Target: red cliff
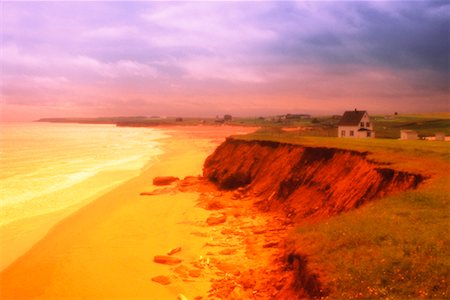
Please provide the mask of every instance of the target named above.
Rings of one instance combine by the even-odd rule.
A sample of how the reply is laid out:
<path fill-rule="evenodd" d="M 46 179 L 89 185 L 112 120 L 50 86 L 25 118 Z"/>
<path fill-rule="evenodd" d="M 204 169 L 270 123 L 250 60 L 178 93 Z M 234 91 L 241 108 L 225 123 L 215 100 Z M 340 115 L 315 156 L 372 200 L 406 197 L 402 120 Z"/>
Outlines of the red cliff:
<path fill-rule="evenodd" d="M 400 191 L 416 187 L 424 178 L 420 175 L 390 169 L 384 164 L 367 159 L 367 153 L 340 149 L 319 147 L 315 148 L 284 143 L 264 141 L 246 141 L 229 138 L 215 150 L 213 154 L 205 161 L 203 173 L 205 177 L 215 183 L 222 189 L 230 189 L 243 188 L 254 193 L 263 199 L 259 204 L 261 208 L 273 210 L 281 208 L 290 216 L 294 217 L 295 221 L 320 219 L 353 209 L 373 199 L 385 196 Z"/>

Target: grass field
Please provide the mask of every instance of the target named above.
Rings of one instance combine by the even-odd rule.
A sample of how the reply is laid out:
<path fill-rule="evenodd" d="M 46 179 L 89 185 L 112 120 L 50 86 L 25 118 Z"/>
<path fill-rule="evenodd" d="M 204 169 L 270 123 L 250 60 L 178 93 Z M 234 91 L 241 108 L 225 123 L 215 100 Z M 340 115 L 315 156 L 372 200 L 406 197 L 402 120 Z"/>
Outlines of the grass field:
<path fill-rule="evenodd" d="M 450 142 L 428 141 L 404 141 L 389 139 L 347 139 L 301 136 L 294 132 L 285 132 L 276 128 L 264 128 L 254 133 L 240 138 L 250 140 L 269 140 L 292 143 L 315 147 L 331 147 L 369 152 L 369 159 L 391 163 L 392 168 L 423 174 L 429 178 L 417 190 L 405 192 L 372 202 L 358 209 L 318 223 L 298 227 L 292 234 L 292 242 L 301 254 L 307 255 L 311 268 L 320 274 L 322 279 L 330 290 L 329 297 L 341 299 L 358 298 L 387 298 L 391 299 L 430 298 L 448 299 L 450 295 L 449 287 L 450 269 L 449 207 L 450 183 Z M 415 115 L 414 120 L 420 118 Z"/>
<path fill-rule="evenodd" d="M 302 128 L 295 133 L 299 136 L 309 136 L 332 137 L 337 136 L 337 125 L 339 121 L 339 116 L 323 116 L 313 117 L 309 119 L 283 119 L 279 116 L 263 117 L 233 117 L 229 120 L 224 120 L 222 116 L 216 118 L 170 117 L 154 117 L 136 116 L 134 117 L 85 118 L 50 118 L 38 120 L 42 122 L 59 122 L 82 123 L 116 124 L 119 126 L 140 126 L 147 127 L 176 125 L 181 126 L 185 125 L 189 126 L 194 125 L 220 125 L 225 124 L 229 125 L 250 126 L 277 129 L 288 127 L 293 128 Z M 442 132 L 450 136 L 450 113 L 434 113 L 436 114 L 418 115 L 396 115 L 386 119 L 385 116 L 372 116 L 372 119 L 377 138 L 385 138 L 398 139 L 400 136 L 400 129 L 406 129 L 417 130 L 420 137 L 433 136 L 438 132 Z"/>
<path fill-rule="evenodd" d="M 405 129 L 416 130 L 420 137 L 434 136 L 438 132 L 442 132 L 450 136 L 450 113 L 420 115 L 397 115 L 388 117 L 382 116 L 371 116 L 373 123 L 377 138 L 383 138 L 398 139 L 400 136 L 400 130 Z M 264 119 L 249 118 L 233 119 L 232 124 L 249 125 L 270 128 L 295 127 L 300 127 L 304 129 L 295 133 L 300 136 L 312 136 L 333 137 L 337 136 L 337 127 L 339 120 L 337 117 L 327 116 L 309 119 L 297 120 L 289 120 L 275 121 Z"/>

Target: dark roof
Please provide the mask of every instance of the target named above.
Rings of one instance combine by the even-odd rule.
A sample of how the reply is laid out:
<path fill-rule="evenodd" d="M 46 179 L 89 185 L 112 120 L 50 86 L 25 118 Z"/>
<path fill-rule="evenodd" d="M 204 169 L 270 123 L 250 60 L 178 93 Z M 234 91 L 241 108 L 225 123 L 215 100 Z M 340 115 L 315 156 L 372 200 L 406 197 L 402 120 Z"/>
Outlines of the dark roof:
<path fill-rule="evenodd" d="M 339 121 L 338 126 L 355 126 L 359 125 L 360 122 L 366 112 L 367 111 L 358 111 L 354 110 L 356 111 L 346 111 Z"/>

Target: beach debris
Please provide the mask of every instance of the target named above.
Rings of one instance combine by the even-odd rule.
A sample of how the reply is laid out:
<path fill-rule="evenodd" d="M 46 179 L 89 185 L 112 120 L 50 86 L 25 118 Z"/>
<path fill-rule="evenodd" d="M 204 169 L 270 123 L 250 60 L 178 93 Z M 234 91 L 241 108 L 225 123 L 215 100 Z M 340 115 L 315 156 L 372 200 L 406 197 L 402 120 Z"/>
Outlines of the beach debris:
<path fill-rule="evenodd" d="M 170 176 L 158 176 L 153 179 L 153 185 L 160 186 L 169 185 L 177 181 L 179 181 L 179 179 L 178 177 Z"/>
<path fill-rule="evenodd" d="M 219 254 L 224 255 L 232 255 L 236 253 L 237 251 L 236 249 L 228 248 L 226 249 L 224 249 L 219 252 Z"/>
<path fill-rule="evenodd" d="M 263 245 L 262 247 L 265 248 L 272 248 L 278 246 L 278 242 L 274 241 L 275 242 L 269 242 Z"/>
<path fill-rule="evenodd" d="M 199 269 L 191 269 L 193 270 L 189 270 L 189 276 L 193 277 L 197 278 L 195 277 L 200 277 L 201 273 L 201 270 Z"/>
<path fill-rule="evenodd" d="M 159 283 L 163 285 L 167 285 L 171 283 L 170 278 L 166 276 L 161 275 L 159 276 L 154 277 L 153 276 L 152 281 Z"/>
<path fill-rule="evenodd" d="M 238 200 L 243 198 L 243 196 L 242 192 L 239 191 L 235 191 L 232 196 L 233 201 L 234 200 Z"/>
<path fill-rule="evenodd" d="M 170 256 L 181 251 L 182 249 L 181 247 L 177 247 L 175 248 L 174 248 L 168 251 L 167 254 L 168 255 Z"/>
<path fill-rule="evenodd" d="M 239 282 L 245 290 L 250 289 L 252 289 L 256 284 L 255 276 L 254 276 L 253 272 L 251 272 L 243 274 L 239 280 Z"/>
<path fill-rule="evenodd" d="M 178 300 L 188 300 L 188 298 L 182 294 L 180 294 L 182 293 L 178 294 L 177 299 Z"/>
<path fill-rule="evenodd" d="M 241 287 L 237 286 L 236 285 L 230 294 L 229 297 L 231 299 L 243 299 L 245 298 L 244 295 L 245 294 L 242 289 Z"/>
<path fill-rule="evenodd" d="M 256 234 L 263 234 L 267 232 L 267 230 L 265 229 L 256 229 L 258 230 L 254 230 L 253 233 Z"/>
<path fill-rule="evenodd" d="M 206 221 L 209 226 L 217 225 L 225 222 L 227 218 L 225 214 L 211 214 L 207 219 Z"/>
<path fill-rule="evenodd" d="M 207 233 L 199 232 L 191 232 L 191 234 L 199 237 L 208 237 L 208 234 Z"/>
<path fill-rule="evenodd" d="M 229 263 L 224 262 L 220 262 L 216 264 L 217 269 L 227 274 L 231 274 L 235 276 L 239 276 L 240 274 L 239 266 Z"/>
<path fill-rule="evenodd" d="M 173 265 L 181 263 L 182 260 L 178 258 L 171 256 L 165 256 L 159 255 L 154 257 L 154 262 L 162 264 L 171 265 Z"/>
<path fill-rule="evenodd" d="M 178 265 L 178 266 L 172 269 L 172 271 L 178 275 L 183 281 L 188 279 L 189 268 L 186 266 L 182 265 Z"/>
<path fill-rule="evenodd" d="M 195 261 L 191 263 L 193 264 L 192 265 L 197 268 L 200 269 L 204 269 L 204 265 L 200 262 L 199 261 Z"/>
<path fill-rule="evenodd" d="M 170 193 L 176 191 L 172 188 L 162 188 L 160 189 L 156 189 L 152 191 L 148 192 L 141 192 L 140 195 L 147 196 L 159 195 L 164 194 Z"/>

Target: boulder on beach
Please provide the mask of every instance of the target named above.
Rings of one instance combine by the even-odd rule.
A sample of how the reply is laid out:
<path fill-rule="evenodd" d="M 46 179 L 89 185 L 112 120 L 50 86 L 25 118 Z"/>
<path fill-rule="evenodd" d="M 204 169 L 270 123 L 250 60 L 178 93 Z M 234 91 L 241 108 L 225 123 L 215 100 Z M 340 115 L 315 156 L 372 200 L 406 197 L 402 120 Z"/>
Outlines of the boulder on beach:
<path fill-rule="evenodd" d="M 181 263 L 181 259 L 171 256 L 167 256 L 159 255 L 154 257 L 154 262 L 162 264 L 171 265 L 173 265 Z"/>
<path fill-rule="evenodd" d="M 178 177 L 170 176 L 158 176 L 153 179 L 153 185 L 160 186 L 169 185 L 173 183 L 174 182 L 178 181 L 179 179 Z"/>
<path fill-rule="evenodd" d="M 170 279 L 166 276 L 160 275 L 162 276 L 157 276 L 152 278 L 152 281 L 159 283 L 163 285 L 167 285 L 171 283 Z"/>
<path fill-rule="evenodd" d="M 208 225 L 213 226 L 213 225 L 217 225 L 225 222 L 227 218 L 225 214 L 213 214 L 209 216 L 206 221 Z"/>
<path fill-rule="evenodd" d="M 167 253 L 168 256 L 169 254 L 169 256 L 179 252 L 183 249 L 180 247 L 175 247 L 177 248 L 170 249 Z"/>
<path fill-rule="evenodd" d="M 156 189 L 152 191 L 148 192 L 141 192 L 140 195 L 143 196 L 150 196 L 166 194 L 174 191 L 174 189 L 172 188 L 159 188 L 161 189 Z"/>
<path fill-rule="evenodd" d="M 196 278 L 201 276 L 201 270 L 199 269 L 191 269 L 193 270 L 189 270 L 189 276 L 194 277 Z"/>
<path fill-rule="evenodd" d="M 239 276 L 240 274 L 240 267 L 237 265 L 229 263 L 223 262 L 219 262 L 216 264 L 216 268 L 225 273 L 231 274 L 235 276 Z"/>

